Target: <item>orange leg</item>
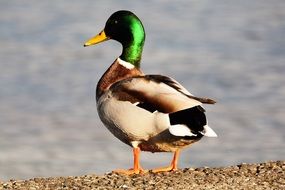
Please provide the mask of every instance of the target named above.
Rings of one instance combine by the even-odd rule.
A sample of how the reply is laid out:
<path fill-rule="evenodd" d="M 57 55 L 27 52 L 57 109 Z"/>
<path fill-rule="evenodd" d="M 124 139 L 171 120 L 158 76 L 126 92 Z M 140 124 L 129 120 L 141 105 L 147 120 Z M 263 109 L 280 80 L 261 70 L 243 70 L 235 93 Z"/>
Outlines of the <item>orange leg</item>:
<path fill-rule="evenodd" d="M 159 168 L 153 169 L 152 172 L 154 173 L 163 172 L 176 171 L 178 168 L 178 161 L 180 153 L 180 151 L 178 148 L 174 153 L 174 155 L 171 163 L 170 166 Z"/>
<path fill-rule="evenodd" d="M 147 172 L 147 170 L 143 170 L 141 166 L 140 165 L 140 160 L 139 162 L 140 154 L 140 148 L 138 147 L 134 148 L 133 149 L 134 165 L 134 167 L 128 170 L 122 169 L 115 170 L 114 172 L 128 175 L 136 174 L 145 173 Z"/>

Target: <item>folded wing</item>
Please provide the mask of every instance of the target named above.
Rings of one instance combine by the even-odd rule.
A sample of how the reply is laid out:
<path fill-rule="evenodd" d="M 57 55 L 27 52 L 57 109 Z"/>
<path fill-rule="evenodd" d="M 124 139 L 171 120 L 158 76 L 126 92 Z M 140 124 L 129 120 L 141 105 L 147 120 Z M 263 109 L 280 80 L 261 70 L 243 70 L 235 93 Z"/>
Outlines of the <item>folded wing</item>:
<path fill-rule="evenodd" d="M 134 104 L 140 107 L 152 112 L 157 111 L 165 113 L 172 113 L 177 111 L 194 107 L 199 106 L 203 103 L 214 104 L 215 102 L 214 100 L 207 98 L 202 98 L 194 96 L 189 92 L 180 84 L 172 78 L 160 75 L 147 75 L 143 76 L 133 77 L 126 79 L 122 80 L 113 84 L 110 88 L 114 97 L 119 100 L 124 101 L 129 101 Z"/>

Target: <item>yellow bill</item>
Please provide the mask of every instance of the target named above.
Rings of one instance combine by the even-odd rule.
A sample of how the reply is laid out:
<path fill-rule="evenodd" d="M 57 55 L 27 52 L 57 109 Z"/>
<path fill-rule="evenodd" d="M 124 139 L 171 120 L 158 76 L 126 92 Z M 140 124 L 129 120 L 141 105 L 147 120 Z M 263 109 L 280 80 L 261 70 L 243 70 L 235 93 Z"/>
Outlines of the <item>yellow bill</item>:
<path fill-rule="evenodd" d="M 104 30 L 102 31 L 98 34 L 87 41 L 85 42 L 84 47 L 94 45 L 104 41 L 109 40 L 109 39 L 106 35 L 104 31 Z"/>

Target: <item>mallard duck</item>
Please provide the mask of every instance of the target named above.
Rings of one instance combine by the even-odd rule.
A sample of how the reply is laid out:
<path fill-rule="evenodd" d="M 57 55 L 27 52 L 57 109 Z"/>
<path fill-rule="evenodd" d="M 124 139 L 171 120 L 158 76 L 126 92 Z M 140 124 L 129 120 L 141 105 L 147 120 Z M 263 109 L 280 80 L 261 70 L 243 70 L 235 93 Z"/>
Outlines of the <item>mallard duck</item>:
<path fill-rule="evenodd" d="M 173 152 L 174 156 L 170 166 L 161 168 L 153 169 L 152 172 L 173 171 L 177 169 L 179 154 L 181 149 L 199 140 L 204 136 L 213 137 L 217 136 L 215 132 L 208 126 L 204 109 L 201 105 L 204 103 L 209 104 L 215 104 L 214 100 L 207 98 L 202 98 L 194 96 L 175 80 L 169 77 L 161 75 L 145 75 L 140 69 L 140 65 L 145 38 L 145 31 L 142 23 L 136 15 L 129 11 L 122 10 L 113 13 L 107 21 L 103 30 L 97 35 L 88 40 L 84 45 L 86 47 L 111 39 L 115 40 L 121 43 L 123 48 L 122 53 L 105 72 L 97 84 L 96 93 L 97 108 L 100 119 L 112 134 L 120 140 L 133 148 L 134 163 L 133 168 L 126 170 L 114 170 L 117 172 L 128 174 L 137 174 L 147 172 L 140 166 L 140 151 L 161 152 Z"/>

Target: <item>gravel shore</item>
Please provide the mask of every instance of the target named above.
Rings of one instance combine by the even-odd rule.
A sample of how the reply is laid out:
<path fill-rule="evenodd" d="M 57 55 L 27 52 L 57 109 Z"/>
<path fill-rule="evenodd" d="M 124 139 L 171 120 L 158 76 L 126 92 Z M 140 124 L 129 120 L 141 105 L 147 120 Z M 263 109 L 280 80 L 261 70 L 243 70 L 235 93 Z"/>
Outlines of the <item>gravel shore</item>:
<path fill-rule="evenodd" d="M 257 164 L 243 164 L 235 166 L 216 168 L 188 168 L 179 170 L 175 172 L 168 172 L 156 174 L 150 173 L 142 175 L 125 176 L 114 173 L 109 173 L 101 176 L 95 175 L 87 175 L 75 177 L 59 177 L 37 178 L 26 180 L 12 180 L 5 182 L 0 182 L 0 189 L 27 190 L 52 190 L 69 189 L 76 190 L 99 189 L 196 189 L 271 189 L 285 189 L 285 161 L 276 161 Z"/>

